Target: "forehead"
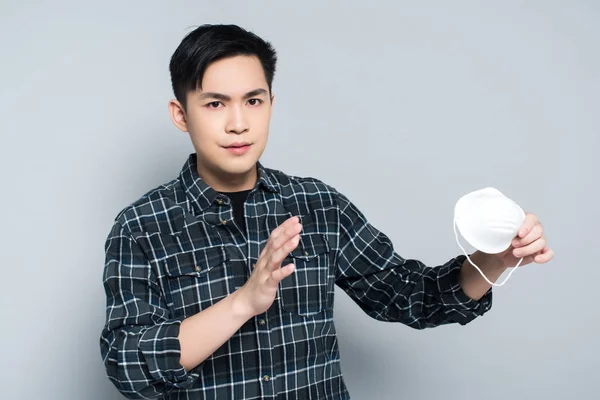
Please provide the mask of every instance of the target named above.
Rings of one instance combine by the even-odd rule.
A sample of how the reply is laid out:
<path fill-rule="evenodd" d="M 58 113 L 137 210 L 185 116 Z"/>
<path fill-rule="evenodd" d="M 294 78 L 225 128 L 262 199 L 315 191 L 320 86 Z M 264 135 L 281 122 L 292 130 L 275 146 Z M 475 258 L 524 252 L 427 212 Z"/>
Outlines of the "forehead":
<path fill-rule="evenodd" d="M 242 95 L 249 91 L 261 88 L 268 90 L 268 86 L 262 66 L 259 60 L 256 56 L 236 56 L 219 60 L 212 63 L 208 66 L 204 74 L 201 85 L 202 89 L 201 92 L 215 92 L 232 95 Z"/>

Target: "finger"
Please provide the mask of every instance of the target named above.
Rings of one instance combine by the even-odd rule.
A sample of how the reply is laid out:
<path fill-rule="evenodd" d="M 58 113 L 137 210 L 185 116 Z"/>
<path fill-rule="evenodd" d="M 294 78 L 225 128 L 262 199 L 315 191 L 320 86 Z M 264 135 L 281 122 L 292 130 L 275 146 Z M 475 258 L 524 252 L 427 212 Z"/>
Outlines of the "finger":
<path fill-rule="evenodd" d="M 298 222 L 288 227 L 284 230 L 279 232 L 277 236 L 273 238 L 270 238 L 270 243 L 268 251 L 267 249 L 267 254 L 272 254 L 281 248 L 293 238 L 300 233 L 302 229 L 302 225 Z"/>
<path fill-rule="evenodd" d="M 536 215 L 531 213 L 526 213 L 526 217 L 518 232 L 518 237 L 523 238 L 528 234 L 529 234 L 536 224 L 538 223 L 538 219 Z"/>
<path fill-rule="evenodd" d="M 528 245 L 514 249 L 512 254 L 516 257 L 525 257 L 534 255 L 538 252 L 544 249 L 546 245 L 546 241 L 543 237 Z"/>
<path fill-rule="evenodd" d="M 278 268 L 271 272 L 266 282 L 267 286 L 276 287 L 279 283 L 279 282 L 293 273 L 295 269 L 295 264 L 289 264 L 284 267 Z"/>
<path fill-rule="evenodd" d="M 551 260 L 554 256 L 554 252 L 551 248 L 545 247 L 543 251 L 539 254 L 534 257 L 534 261 L 537 263 L 545 263 Z"/>
<path fill-rule="evenodd" d="M 279 248 L 272 253 L 269 262 L 271 269 L 278 269 L 281 264 L 291 251 L 293 251 L 298 245 L 300 240 L 300 236 L 301 235 L 297 234 L 286 242 L 284 245 Z"/>
<path fill-rule="evenodd" d="M 543 254 L 548 251 L 548 247 L 546 244 L 543 249 L 539 251 L 532 255 L 533 258 L 537 257 L 539 255 Z"/>
<path fill-rule="evenodd" d="M 284 221 L 282 224 L 277 227 L 271 232 L 269 236 L 269 240 L 266 247 L 270 247 L 271 246 L 273 241 L 279 237 L 289 228 L 299 223 L 299 217 L 297 216 L 293 216 Z"/>
<path fill-rule="evenodd" d="M 272 231 L 267 242 L 260 255 L 260 257 L 264 256 L 268 252 L 272 250 L 274 242 L 277 238 L 281 236 L 283 232 L 290 227 L 293 227 L 297 223 L 299 223 L 299 217 L 295 216 L 289 218 L 276 228 Z"/>
<path fill-rule="evenodd" d="M 515 238 L 512 243 L 513 247 L 522 247 L 530 244 L 537 240 L 543 236 L 543 227 L 538 222 L 525 237 L 521 238 Z"/>

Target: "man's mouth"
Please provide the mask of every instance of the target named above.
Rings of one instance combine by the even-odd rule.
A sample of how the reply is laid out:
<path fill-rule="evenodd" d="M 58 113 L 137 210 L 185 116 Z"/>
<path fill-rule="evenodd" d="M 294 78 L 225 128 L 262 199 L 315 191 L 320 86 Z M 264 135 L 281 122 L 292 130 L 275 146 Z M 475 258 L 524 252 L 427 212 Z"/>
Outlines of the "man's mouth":
<path fill-rule="evenodd" d="M 225 147 L 228 151 L 234 154 L 239 155 L 246 153 L 251 146 L 251 143 L 245 142 L 235 142 Z"/>
<path fill-rule="evenodd" d="M 238 148 L 249 147 L 251 144 L 247 142 L 235 142 L 227 146 L 224 147 L 228 148 Z"/>

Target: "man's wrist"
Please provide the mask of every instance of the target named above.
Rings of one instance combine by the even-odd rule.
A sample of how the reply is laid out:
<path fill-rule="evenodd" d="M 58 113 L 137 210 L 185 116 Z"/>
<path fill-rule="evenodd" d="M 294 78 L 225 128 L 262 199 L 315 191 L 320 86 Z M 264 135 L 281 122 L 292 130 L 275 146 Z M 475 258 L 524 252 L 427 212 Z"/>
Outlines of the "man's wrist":
<path fill-rule="evenodd" d="M 243 286 L 231 294 L 232 306 L 233 313 L 235 318 L 244 319 L 245 321 L 255 316 L 249 305 L 250 303 L 249 299 L 247 299 L 246 292 Z"/>
<path fill-rule="evenodd" d="M 491 286 L 470 263 L 466 258 L 459 272 L 459 284 L 466 295 L 474 300 L 479 300 L 488 291 Z M 507 269 L 499 258 L 494 255 L 475 251 L 469 258 L 481 271 L 490 282 L 495 282 L 503 273 Z"/>
<path fill-rule="evenodd" d="M 501 258 L 493 254 L 489 254 L 477 251 L 470 256 L 471 260 L 483 271 L 486 271 L 495 275 L 500 276 L 507 268 L 504 264 Z"/>

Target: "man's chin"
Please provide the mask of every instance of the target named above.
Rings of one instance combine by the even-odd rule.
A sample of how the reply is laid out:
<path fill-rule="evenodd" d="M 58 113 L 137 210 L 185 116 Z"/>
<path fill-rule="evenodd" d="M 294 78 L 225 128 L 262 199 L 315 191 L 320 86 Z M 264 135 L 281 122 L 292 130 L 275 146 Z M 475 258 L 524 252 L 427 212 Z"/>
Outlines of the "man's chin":
<path fill-rule="evenodd" d="M 246 160 L 239 159 L 228 162 L 226 165 L 219 165 L 217 169 L 220 169 L 224 175 L 235 176 L 242 176 L 251 174 L 255 173 L 257 163 L 257 159 L 251 158 L 253 159 L 244 159 Z"/>

